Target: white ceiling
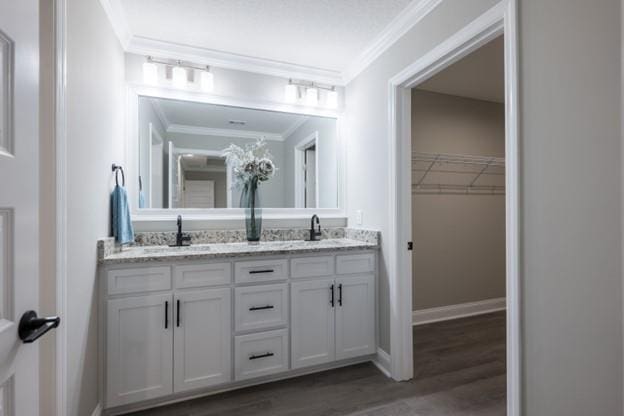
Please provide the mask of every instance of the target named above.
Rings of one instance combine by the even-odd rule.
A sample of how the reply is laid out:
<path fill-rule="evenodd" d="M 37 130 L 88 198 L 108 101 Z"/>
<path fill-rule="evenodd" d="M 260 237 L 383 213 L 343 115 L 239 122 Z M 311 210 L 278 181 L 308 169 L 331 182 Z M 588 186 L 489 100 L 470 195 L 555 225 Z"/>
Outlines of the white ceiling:
<path fill-rule="evenodd" d="M 440 93 L 494 102 L 504 103 L 504 41 L 502 35 L 442 71 L 417 87 L 420 89 Z"/>
<path fill-rule="evenodd" d="M 411 0 L 159 0 L 120 0 L 129 31 L 134 36 L 188 45 L 252 57 L 334 71 L 342 71 L 367 48 L 391 21 L 410 4 Z"/>
<path fill-rule="evenodd" d="M 287 113 L 267 111 L 192 102 L 163 99 L 151 99 L 152 102 L 164 118 L 163 122 L 167 125 L 178 125 L 205 128 L 265 133 L 273 135 L 282 135 L 294 126 L 298 126 L 309 117 Z M 245 125 L 231 124 L 230 120 L 245 121 Z"/>

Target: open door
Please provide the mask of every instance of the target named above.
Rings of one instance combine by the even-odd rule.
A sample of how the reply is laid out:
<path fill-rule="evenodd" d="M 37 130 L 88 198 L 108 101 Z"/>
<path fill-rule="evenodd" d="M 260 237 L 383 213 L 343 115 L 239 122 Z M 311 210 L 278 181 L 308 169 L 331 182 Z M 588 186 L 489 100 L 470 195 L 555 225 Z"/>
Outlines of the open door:
<path fill-rule="evenodd" d="M 0 416 L 35 416 L 39 414 L 39 355 L 37 339 L 59 324 L 58 318 L 46 320 L 34 317 L 39 301 L 39 137 L 38 122 L 39 94 L 38 39 L 39 33 L 38 0 L 0 0 L 0 354 Z"/>

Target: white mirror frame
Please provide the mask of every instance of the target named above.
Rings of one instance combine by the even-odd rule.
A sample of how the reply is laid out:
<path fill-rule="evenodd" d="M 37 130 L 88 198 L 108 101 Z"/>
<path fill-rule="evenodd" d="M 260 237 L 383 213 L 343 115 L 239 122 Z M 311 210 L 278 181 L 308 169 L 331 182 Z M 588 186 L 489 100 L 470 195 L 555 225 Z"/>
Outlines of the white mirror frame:
<path fill-rule="evenodd" d="M 139 84 L 127 83 L 127 106 L 125 154 L 126 186 L 129 196 L 131 211 L 135 228 L 140 231 L 157 230 L 164 221 L 170 222 L 180 215 L 196 224 L 187 228 L 216 228 L 236 226 L 245 218 L 243 208 L 192 209 L 156 209 L 148 208 L 138 209 L 138 187 L 139 163 L 137 156 L 139 151 L 138 109 L 140 97 L 158 98 L 230 106 L 314 116 L 330 117 L 337 119 L 338 152 L 337 156 L 338 170 L 338 183 L 337 208 L 263 208 L 263 219 L 267 220 L 266 225 L 270 226 L 276 220 L 280 220 L 279 225 L 284 227 L 302 224 L 301 220 L 308 220 L 314 214 L 325 220 L 325 226 L 335 226 L 346 225 L 345 195 L 346 143 L 344 116 L 342 112 L 264 101 L 253 101 L 189 91 L 184 91 L 166 87 L 152 87 Z"/>

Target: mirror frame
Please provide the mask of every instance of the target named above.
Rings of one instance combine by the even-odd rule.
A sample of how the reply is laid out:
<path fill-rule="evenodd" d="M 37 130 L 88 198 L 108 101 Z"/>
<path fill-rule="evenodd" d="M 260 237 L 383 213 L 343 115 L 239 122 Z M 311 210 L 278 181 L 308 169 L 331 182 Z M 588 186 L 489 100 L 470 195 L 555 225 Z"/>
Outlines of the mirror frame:
<path fill-rule="evenodd" d="M 127 94 L 125 164 L 128 178 L 137 178 L 139 173 L 138 149 L 139 143 L 138 132 L 139 97 L 157 98 L 247 108 L 258 110 L 273 111 L 312 116 L 335 118 L 337 122 L 338 153 L 337 157 L 338 169 L 338 183 L 337 208 L 263 208 L 263 218 L 268 220 L 268 225 L 274 220 L 284 220 L 278 224 L 285 227 L 300 224 L 302 219 L 308 220 L 313 214 L 330 221 L 328 225 L 344 225 L 346 221 L 345 199 L 346 165 L 346 138 L 343 111 L 319 109 L 302 106 L 271 102 L 240 99 L 196 92 L 179 90 L 168 87 L 154 87 L 137 84 L 127 83 Z M 237 226 L 245 217 L 243 208 L 183 209 L 138 208 L 138 181 L 129 180 L 126 187 L 128 192 L 133 220 L 139 230 L 158 229 L 147 224 L 174 220 L 179 215 L 197 223 L 203 222 L 203 228 L 214 226 L 215 219 L 222 224 L 229 222 Z"/>

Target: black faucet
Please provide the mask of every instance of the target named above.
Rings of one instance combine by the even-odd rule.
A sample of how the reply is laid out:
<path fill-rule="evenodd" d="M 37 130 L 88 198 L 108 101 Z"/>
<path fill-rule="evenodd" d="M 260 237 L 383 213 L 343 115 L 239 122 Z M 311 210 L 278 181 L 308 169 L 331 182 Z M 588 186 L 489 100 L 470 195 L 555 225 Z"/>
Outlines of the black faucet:
<path fill-rule="evenodd" d="M 170 245 L 170 246 L 175 247 L 190 246 L 191 236 L 182 232 L 182 216 L 178 214 L 177 221 L 177 227 L 176 242 L 174 245 Z"/>
<path fill-rule="evenodd" d="M 318 241 L 322 235 L 319 217 L 315 214 L 314 214 L 311 219 L 310 236 L 309 240 L 312 241 Z M 315 220 L 318 227 L 316 231 L 314 226 L 315 222 Z"/>

